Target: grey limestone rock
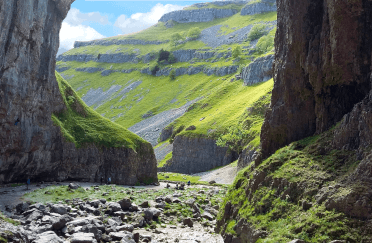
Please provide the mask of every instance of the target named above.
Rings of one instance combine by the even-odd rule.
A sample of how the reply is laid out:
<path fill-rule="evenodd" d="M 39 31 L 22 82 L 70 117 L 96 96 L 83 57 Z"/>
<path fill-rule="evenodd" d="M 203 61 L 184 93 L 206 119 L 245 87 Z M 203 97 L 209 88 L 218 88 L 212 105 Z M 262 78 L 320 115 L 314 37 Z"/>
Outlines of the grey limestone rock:
<path fill-rule="evenodd" d="M 190 49 L 188 50 L 177 50 L 172 52 L 172 53 L 177 61 L 178 62 L 187 62 L 191 61 L 194 57 L 195 54 L 197 50 Z"/>
<path fill-rule="evenodd" d="M 268 12 L 277 11 L 277 9 L 276 0 L 262 0 L 261 2 L 249 3 L 245 6 L 243 7 L 241 11 L 241 15 L 252 15 L 264 13 Z"/>
<path fill-rule="evenodd" d="M 244 150 L 243 151 L 240 155 L 238 161 L 237 169 L 240 170 L 248 166 L 251 162 L 255 161 L 255 160 L 259 154 L 257 151 L 249 147 Z"/>
<path fill-rule="evenodd" d="M 183 10 L 175 11 L 168 13 L 164 15 L 160 18 L 159 22 L 167 22 L 170 20 L 180 23 L 204 22 L 209 22 L 215 20 L 213 19 L 229 17 L 237 13 L 238 11 L 234 9 L 224 9 L 204 8 L 206 9 L 187 10 Z"/>
<path fill-rule="evenodd" d="M 91 73 L 102 71 L 104 70 L 103 68 L 91 67 L 88 67 L 84 68 L 76 68 L 75 70 L 80 72 L 84 72 Z"/>
<path fill-rule="evenodd" d="M 169 42 L 167 41 L 149 41 L 134 39 L 122 39 L 106 38 L 108 39 L 104 39 L 89 41 L 75 41 L 74 46 L 74 48 L 77 48 L 85 46 L 98 45 L 106 46 L 115 45 L 158 45 L 163 44 Z"/>
<path fill-rule="evenodd" d="M 244 79 L 244 84 L 247 85 L 251 85 L 262 82 L 266 81 L 272 78 L 274 55 L 269 55 L 264 57 L 258 58 L 253 62 L 248 65 L 247 67 L 243 68 L 242 73 L 241 72 L 243 81 Z"/>
<path fill-rule="evenodd" d="M 176 136 L 176 137 L 173 143 L 173 152 L 172 160 L 168 162 L 164 167 L 158 169 L 158 171 L 177 172 L 177 173 L 192 174 L 207 171 L 220 166 L 226 165 L 230 163 L 234 160 L 234 155 L 229 151 L 227 147 L 218 147 L 213 139 L 203 138 L 191 138 L 184 136 Z"/>
<path fill-rule="evenodd" d="M 57 72 L 63 72 L 70 69 L 70 67 L 62 66 L 57 66 L 56 69 Z"/>
<path fill-rule="evenodd" d="M 56 235 L 56 233 L 52 231 L 47 231 L 47 232 L 40 234 L 39 234 L 34 242 L 35 243 L 63 243 L 64 241 Z"/>

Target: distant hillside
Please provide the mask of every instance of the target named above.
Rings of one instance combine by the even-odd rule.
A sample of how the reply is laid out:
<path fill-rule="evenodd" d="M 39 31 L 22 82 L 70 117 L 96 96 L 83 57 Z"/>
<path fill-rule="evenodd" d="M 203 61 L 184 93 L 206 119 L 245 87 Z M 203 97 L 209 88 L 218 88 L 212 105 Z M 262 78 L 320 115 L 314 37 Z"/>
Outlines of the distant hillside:
<path fill-rule="evenodd" d="M 238 92 L 243 95 L 232 103 L 232 107 L 239 107 L 237 114 L 243 114 L 250 104 L 260 98 L 255 96 L 254 100 L 244 101 L 244 93 L 249 94 L 251 88 L 242 85 L 254 85 L 271 79 L 274 37 L 276 29 L 276 9 L 255 8 L 255 12 L 247 15 L 241 10 L 253 7 L 252 2 L 240 1 L 227 1 L 193 5 L 188 8 L 164 15 L 156 25 L 138 33 L 124 36 L 118 36 L 86 42 L 75 42 L 75 48 L 57 57 L 57 69 L 88 105 L 104 116 L 136 133 L 155 146 L 164 139 L 169 127 L 179 127 L 193 125 L 189 121 L 190 114 L 194 114 L 192 119 L 200 119 L 206 115 L 221 117 L 212 123 L 207 118 L 203 129 L 199 128 L 186 134 L 197 134 L 211 140 L 214 147 L 218 138 L 229 132 L 229 127 L 239 122 L 233 119 L 226 123 L 222 116 L 228 116 L 231 108 L 219 109 L 216 98 L 222 92 L 226 100 L 220 102 L 229 102 L 228 97 L 233 96 Z M 166 143 L 155 149 L 159 163 L 172 149 L 172 144 Z M 208 114 L 204 114 L 205 109 L 196 109 L 192 112 L 186 112 L 208 102 Z M 265 6 L 277 7 L 271 3 L 256 1 Z M 232 155 L 224 162 L 229 163 L 238 156 Z M 272 88 L 268 88 L 261 95 L 266 95 Z M 216 127 L 219 132 L 211 133 Z M 177 119 L 177 123 L 168 126 Z"/>

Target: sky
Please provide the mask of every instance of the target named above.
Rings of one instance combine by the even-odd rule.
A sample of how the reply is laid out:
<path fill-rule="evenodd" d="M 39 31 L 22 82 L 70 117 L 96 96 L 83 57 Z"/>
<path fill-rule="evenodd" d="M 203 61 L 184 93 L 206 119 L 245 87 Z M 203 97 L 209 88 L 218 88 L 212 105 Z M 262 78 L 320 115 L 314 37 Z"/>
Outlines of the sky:
<path fill-rule="evenodd" d="M 86 41 L 125 34 L 136 32 L 147 28 L 157 23 L 161 16 L 169 12 L 182 9 L 187 6 L 197 3 L 204 2 L 211 2 L 211 0 L 189 1 L 140 1 L 118 0 L 76 0 L 71 6 L 69 13 L 63 22 L 60 34 L 60 48 L 58 54 L 73 48 L 74 41 Z"/>

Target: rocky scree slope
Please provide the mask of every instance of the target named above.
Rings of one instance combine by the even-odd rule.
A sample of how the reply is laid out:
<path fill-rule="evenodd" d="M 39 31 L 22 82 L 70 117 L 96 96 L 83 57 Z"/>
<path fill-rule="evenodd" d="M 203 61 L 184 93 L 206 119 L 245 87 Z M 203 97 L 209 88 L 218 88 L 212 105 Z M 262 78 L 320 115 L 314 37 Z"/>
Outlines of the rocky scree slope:
<path fill-rule="evenodd" d="M 226 242 L 287 241 L 299 239 L 305 242 L 329 242 L 333 240 L 342 240 L 350 242 L 372 241 L 371 220 L 371 128 L 371 16 L 372 4 L 367 1 L 339 2 L 328 0 L 292 2 L 285 0 L 278 0 L 278 30 L 276 38 L 275 81 L 270 109 L 266 115 L 261 134 L 262 150 L 262 157 L 241 172 L 230 189 L 224 202 L 218 219 L 218 231 L 223 233 Z"/>
<path fill-rule="evenodd" d="M 30 177 L 32 181 L 64 180 L 69 179 L 89 181 L 97 180 L 102 176 L 111 176 L 118 183 L 131 184 L 148 179 L 157 182 L 155 157 L 151 145 L 123 128 L 105 120 L 85 106 L 71 88 L 67 87 L 62 96 L 55 75 L 55 57 L 59 43 L 59 32 L 63 19 L 66 15 L 73 1 L 68 0 L 62 1 L 45 0 L 37 1 L 21 1 L 0 1 L 2 37 L 0 43 L 0 117 L 1 121 L 0 144 L 0 183 L 8 182 L 23 181 Z M 97 124 L 103 130 L 120 133 L 124 136 L 116 140 L 114 145 L 107 147 L 94 140 L 87 143 L 72 142 L 72 137 L 65 136 L 67 130 L 63 127 L 63 123 L 70 118 L 71 134 L 76 133 L 88 137 L 92 134 L 83 134 L 89 130 L 84 121 L 85 115 L 95 131 Z M 54 125 L 52 119 L 53 113 L 56 119 L 59 115 L 64 118 Z M 63 117 L 63 114 L 74 114 L 74 119 L 67 116 Z M 126 178 L 121 176 L 131 174 Z M 80 150 L 75 146 L 81 145 Z"/>

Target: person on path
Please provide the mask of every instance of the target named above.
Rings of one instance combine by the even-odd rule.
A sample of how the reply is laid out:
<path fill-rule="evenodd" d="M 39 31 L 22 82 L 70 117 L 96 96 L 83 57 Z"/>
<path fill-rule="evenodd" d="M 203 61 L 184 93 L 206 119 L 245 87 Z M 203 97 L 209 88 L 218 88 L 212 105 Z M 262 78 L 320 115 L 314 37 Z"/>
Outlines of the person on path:
<path fill-rule="evenodd" d="M 28 177 L 27 181 L 26 185 L 27 183 L 27 190 L 29 190 L 30 180 Z"/>
<path fill-rule="evenodd" d="M 190 179 L 187 183 L 188 186 L 192 185 L 191 184 Z"/>
<path fill-rule="evenodd" d="M 101 186 L 103 183 L 104 179 L 105 178 L 101 177 Z"/>
<path fill-rule="evenodd" d="M 111 184 L 111 177 L 109 177 L 108 180 L 108 184 Z"/>

